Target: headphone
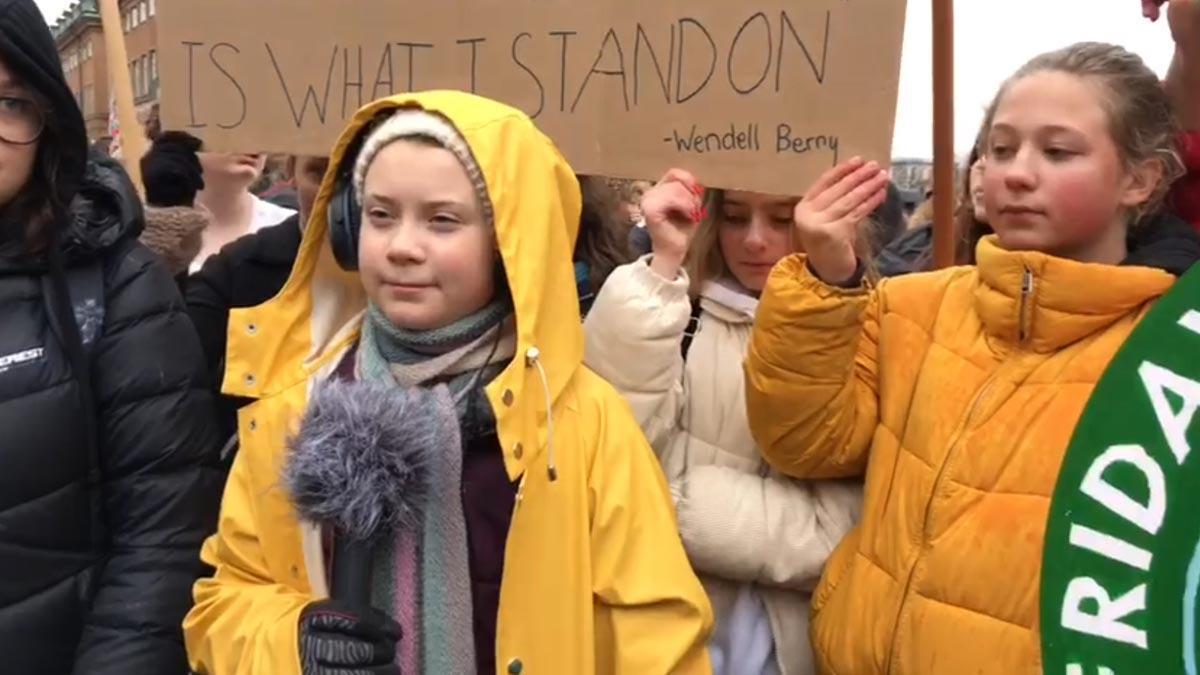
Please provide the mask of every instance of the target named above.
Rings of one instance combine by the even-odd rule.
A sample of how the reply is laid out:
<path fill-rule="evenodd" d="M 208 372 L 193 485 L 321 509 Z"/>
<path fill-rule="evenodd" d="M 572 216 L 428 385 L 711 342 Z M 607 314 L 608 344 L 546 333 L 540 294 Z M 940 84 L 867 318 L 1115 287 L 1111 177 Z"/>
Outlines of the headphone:
<path fill-rule="evenodd" d="M 358 271 L 358 248 L 362 217 L 361 207 L 355 193 L 353 175 L 358 156 L 364 144 L 376 127 L 388 118 L 395 110 L 386 110 L 380 112 L 377 116 L 366 124 L 357 136 L 347 147 L 342 156 L 341 164 L 337 169 L 335 178 L 333 195 L 327 207 L 327 214 L 328 231 L 335 260 L 344 271 Z"/>
<path fill-rule="evenodd" d="M 328 231 L 335 260 L 342 269 L 348 271 L 358 271 L 358 246 L 362 215 L 360 206 L 356 197 L 353 182 L 353 170 L 354 162 L 347 162 L 341 167 L 335 180 L 334 193 L 327 208 Z"/>

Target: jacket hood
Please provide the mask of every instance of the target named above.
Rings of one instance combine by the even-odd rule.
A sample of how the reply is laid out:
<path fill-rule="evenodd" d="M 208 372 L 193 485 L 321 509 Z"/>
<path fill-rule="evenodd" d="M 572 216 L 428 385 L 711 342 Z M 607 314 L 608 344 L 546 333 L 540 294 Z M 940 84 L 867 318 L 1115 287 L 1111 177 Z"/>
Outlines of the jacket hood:
<path fill-rule="evenodd" d="M 65 232 L 62 237 L 62 245 L 69 258 L 90 257 L 140 235 L 144 226 L 144 210 L 132 181 L 118 161 L 93 150 L 85 167 L 81 182 L 70 204 Z"/>
<path fill-rule="evenodd" d="M 756 315 L 759 299 L 730 276 L 704 282 L 700 293 L 699 302 L 704 310 L 723 322 L 730 324 L 752 324 Z"/>
<path fill-rule="evenodd" d="M 372 121 L 401 107 L 413 107 L 440 114 L 452 123 L 469 147 L 482 171 L 494 213 L 495 230 L 516 314 L 517 358 L 485 388 L 493 407 L 510 476 L 514 478 L 539 455 L 545 434 L 547 398 L 555 403 L 582 363 L 583 338 L 572 258 L 582 201 L 575 173 L 550 140 L 541 133 L 526 114 L 505 105 L 467 93 L 442 91 L 393 96 L 360 108 L 331 151 L 331 162 L 312 211 L 291 276 L 277 297 L 262 306 L 232 312 L 224 392 L 252 398 L 268 396 L 309 378 L 356 340 L 366 299 L 358 274 L 344 271 L 336 263 L 329 239 L 327 213 L 340 167 L 351 161 Z M 519 443 L 524 452 L 506 451 Z M 258 333 L 258 326 L 270 326 L 271 330 Z"/>
<path fill-rule="evenodd" d="M 62 205 L 70 204 L 84 177 L 88 148 L 86 128 L 76 100 L 66 82 L 55 41 L 40 11 L 33 0 L 0 0 L 0 59 L 27 85 L 46 99 L 54 117 L 54 126 L 59 130 L 55 141 L 59 151 L 59 165 L 56 172 L 58 198 Z"/>

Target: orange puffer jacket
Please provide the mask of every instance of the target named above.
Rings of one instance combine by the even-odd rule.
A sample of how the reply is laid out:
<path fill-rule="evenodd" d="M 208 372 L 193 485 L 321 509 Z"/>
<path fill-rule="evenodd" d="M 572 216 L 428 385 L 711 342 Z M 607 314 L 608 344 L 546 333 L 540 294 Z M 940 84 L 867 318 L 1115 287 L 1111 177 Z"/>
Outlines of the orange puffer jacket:
<path fill-rule="evenodd" d="M 1149 306 L 1172 286 L 1175 275 L 1151 266 L 1085 264 L 1033 252 L 1008 252 L 986 237 L 978 247 L 978 266 L 889 279 L 873 290 L 844 290 L 825 285 L 808 271 L 803 255 L 786 259 L 775 268 L 760 304 L 746 368 L 749 423 L 759 446 L 775 469 L 800 479 L 866 475 L 863 521 L 834 552 L 814 597 L 812 635 L 819 671 L 833 675 L 1040 675 L 1039 578 L 1049 501 L 1071 433 L 1101 373 Z M 1167 258 L 1185 251 L 1196 260 L 1196 243 L 1185 223 L 1170 220 L 1183 239 L 1156 242 Z M 1155 252 L 1139 251 L 1133 258 L 1152 266 Z"/>

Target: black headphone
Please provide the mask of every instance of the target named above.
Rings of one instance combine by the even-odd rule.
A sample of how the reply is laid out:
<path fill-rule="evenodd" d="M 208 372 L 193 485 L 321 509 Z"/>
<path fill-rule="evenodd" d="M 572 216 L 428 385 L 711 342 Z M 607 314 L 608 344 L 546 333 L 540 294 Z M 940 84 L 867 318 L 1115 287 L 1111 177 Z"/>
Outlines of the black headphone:
<path fill-rule="evenodd" d="M 345 162 L 346 166 L 341 168 L 335 180 L 334 192 L 327 209 L 328 231 L 335 260 L 341 268 L 347 271 L 358 271 L 358 246 L 361 223 L 361 208 L 356 197 L 353 182 L 353 170 L 354 162 Z"/>
<path fill-rule="evenodd" d="M 364 126 L 357 136 L 347 147 L 342 156 L 341 164 L 337 169 L 333 195 L 327 207 L 328 232 L 334 257 L 339 266 L 346 271 L 358 271 L 358 250 L 362 213 L 355 191 L 353 177 L 355 166 L 363 146 L 375 128 L 393 114 L 395 110 L 384 110 Z"/>

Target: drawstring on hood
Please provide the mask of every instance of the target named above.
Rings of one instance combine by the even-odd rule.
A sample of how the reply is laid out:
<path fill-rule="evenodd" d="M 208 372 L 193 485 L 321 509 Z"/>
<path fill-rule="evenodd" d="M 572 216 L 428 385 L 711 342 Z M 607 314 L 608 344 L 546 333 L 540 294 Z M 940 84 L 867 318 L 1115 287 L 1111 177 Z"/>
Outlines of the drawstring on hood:
<path fill-rule="evenodd" d="M 547 429 L 547 471 L 548 477 L 551 482 L 557 481 L 558 476 L 554 453 L 553 438 L 554 429 L 553 414 L 553 401 L 548 378 L 540 360 L 540 352 L 537 347 L 531 347 L 526 353 L 526 366 L 536 368 L 539 374 L 546 401 Z"/>

